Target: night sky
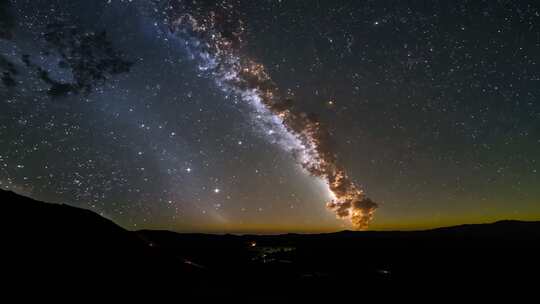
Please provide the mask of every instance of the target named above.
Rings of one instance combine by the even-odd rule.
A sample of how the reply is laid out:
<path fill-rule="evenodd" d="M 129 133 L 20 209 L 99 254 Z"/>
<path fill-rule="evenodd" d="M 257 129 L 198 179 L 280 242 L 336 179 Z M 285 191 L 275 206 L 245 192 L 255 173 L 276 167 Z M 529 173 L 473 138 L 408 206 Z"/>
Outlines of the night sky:
<path fill-rule="evenodd" d="M 210 232 L 312 232 L 351 229 L 350 221 L 339 219 L 325 205 L 332 197 L 326 181 L 306 171 L 284 143 L 289 133 L 260 122 L 260 114 L 238 91 L 243 88 L 223 86 L 212 64 L 221 58 L 203 47 L 213 32 L 183 32 L 182 24 L 171 25 L 182 16 L 227 16 L 225 24 L 216 24 L 227 41 L 234 41 L 227 27 L 232 21 L 242 27 L 242 46 L 232 46 L 235 56 L 261 64 L 281 95 L 293 101 L 295 111 L 315 116 L 329 136 L 327 145 L 352 182 L 379 205 L 368 229 L 413 229 L 505 219 L 540 220 L 540 3 L 536 1 L 274 1 L 113 0 L 91 1 L 0 0 L 0 186 L 37 199 L 91 209 L 129 229 L 144 228 Z"/>

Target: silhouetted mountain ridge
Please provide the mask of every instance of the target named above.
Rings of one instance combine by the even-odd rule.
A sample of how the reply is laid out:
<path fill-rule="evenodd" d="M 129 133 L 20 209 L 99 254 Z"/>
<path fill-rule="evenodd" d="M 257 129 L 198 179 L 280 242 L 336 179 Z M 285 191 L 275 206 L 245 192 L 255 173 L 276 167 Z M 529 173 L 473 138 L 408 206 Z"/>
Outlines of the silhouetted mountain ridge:
<path fill-rule="evenodd" d="M 470 288 L 480 282 L 504 286 L 530 284 L 526 277 L 540 272 L 540 222 L 529 222 L 506 220 L 488 224 L 463 225 L 419 231 L 346 231 L 318 234 L 249 235 L 185 233 L 154 230 L 128 231 L 92 211 L 61 204 L 44 203 L 6 191 L 0 191 L 0 197 L 7 238 L 8 273 L 14 282 L 26 286 L 91 286 L 95 288 L 113 288 L 117 291 L 171 294 L 181 291 L 185 294 L 235 298 L 240 294 L 264 295 L 271 298 L 293 293 L 298 296 L 325 294 L 337 290 L 353 290 L 359 286 L 366 290 L 402 290 L 418 286 Z M 382 293 L 389 296 L 393 293 Z"/>
<path fill-rule="evenodd" d="M 35 208 L 36 210 L 54 213 L 59 216 L 67 215 L 68 214 L 80 216 L 80 219 L 84 218 L 90 221 L 95 221 L 96 224 L 107 225 L 111 228 L 125 233 L 127 231 L 116 224 L 112 221 L 90 210 L 62 203 L 50 203 L 38 201 L 18 194 L 12 191 L 0 190 L 0 197 L 4 202 L 17 201 L 24 201 L 25 205 L 8 204 L 3 206 L 8 208 L 7 211 L 26 211 L 27 208 Z M 412 230 L 402 231 L 398 230 L 380 231 L 360 231 L 344 230 L 335 232 L 323 233 L 295 233 L 277 234 L 267 235 L 270 237 L 280 236 L 281 237 L 289 237 L 312 235 L 328 235 L 351 234 L 357 235 L 407 233 L 420 233 L 444 231 L 451 231 L 481 229 L 487 230 L 496 228 L 498 230 L 502 228 L 512 230 L 519 227 L 533 230 L 540 229 L 540 221 L 530 221 L 510 220 L 506 219 L 497 221 L 492 223 L 466 224 L 428 229 L 420 230 Z M 179 234 L 194 236 L 203 236 L 214 235 L 222 237 L 235 236 L 242 236 L 246 237 L 255 236 L 259 237 L 262 235 L 250 234 L 238 234 L 190 233 L 184 233 L 165 230 L 143 230 L 138 231 L 143 233 L 149 231 Z M 81 224 L 76 221 L 71 224 Z M 28 214 L 24 216 L 33 216 L 33 214 Z M 134 237 L 130 234 L 129 239 Z"/>
<path fill-rule="evenodd" d="M 171 283 L 167 278 L 174 275 L 176 284 L 186 284 L 186 279 L 196 284 L 198 279 L 197 269 L 171 254 L 156 249 L 138 235 L 121 227 L 92 211 L 63 204 L 46 203 L 34 200 L 8 191 L 0 190 L 0 198 L 5 229 L 9 246 L 4 251 L 10 261 L 7 272 L 15 283 L 37 287 L 53 285 L 74 288 L 91 287 L 104 290 L 114 289 L 118 292 L 124 292 L 141 287 L 145 289 L 160 289 Z"/>

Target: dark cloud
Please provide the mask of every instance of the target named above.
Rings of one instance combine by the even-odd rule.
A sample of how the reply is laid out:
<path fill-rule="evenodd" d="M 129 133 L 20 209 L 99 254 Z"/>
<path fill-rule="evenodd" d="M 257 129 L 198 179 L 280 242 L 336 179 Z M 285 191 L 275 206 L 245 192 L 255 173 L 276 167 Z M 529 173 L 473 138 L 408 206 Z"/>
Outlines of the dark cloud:
<path fill-rule="evenodd" d="M 1 82 L 4 86 L 9 88 L 11 87 L 15 87 L 16 83 L 15 78 L 18 73 L 17 69 L 16 69 L 15 65 L 2 56 L 0 56 L 0 72 L 1 74 L 0 78 Z"/>
<path fill-rule="evenodd" d="M 56 98 L 74 94 L 89 94 L 97 87 L 101 86 L 117 75 L 129 72 L 134 63 L 128 60 L 124 54 L 114 48 L 105 31 L 97 32 L 85 30 L 78 26 L 60 22 L 56 22 L 46 25 L 42 34 L 44 45 L 39 53 L 40 59 L 36 55 L 22 54 L 21 60 L 26 68 L 40 80 L 49 86 L 47 93 L 50 97 Z M 0 57 L 1 82 L 7 87 L 12 87 L 16 86 L 15 76 L 17 72 L 15 66 L 5 58 Z M 65 70 L 72 76 L 63 80 L 54 75 L 54 71 L 61 71 Z M 43 65 L 44 59 L 54 63 L 53 64 Z"/>
<path fill-rule="evenodd" d="M 129 72 L 134 62 L 126 60 L 124 54 L 114 49 L 104 30 L 98 33 L 91 31 L 85 31 L 76 26 L 59 22 L 50 24 L 46 26 L 46 30 L 43 36 L 49 48 L 43 51 L 46 55 L 57 54 L 62 59 L 58 61 L 58 68 L 71 70 L 73 77 L 73 83 L 63 83 L 52 78 L 48 72 L 40 68 L 37 69 L 38 75 L 42 80 L 51 85 L 51 87 L 48 91 L 49 95 L 57 97 L 72 93 L 90 93 L 94 87 L 102 85 L 109 79 L 115 75 Z"/>

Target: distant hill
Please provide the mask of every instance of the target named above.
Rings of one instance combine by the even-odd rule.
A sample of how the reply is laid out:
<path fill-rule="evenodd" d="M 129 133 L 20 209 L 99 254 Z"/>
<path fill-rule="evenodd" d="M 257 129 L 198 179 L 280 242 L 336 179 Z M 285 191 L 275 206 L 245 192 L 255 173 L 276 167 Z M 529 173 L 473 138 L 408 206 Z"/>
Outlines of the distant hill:
<path fill-rule="evenodd" d="M 7 191 L 0 190 L 0 197 L 4 230 L 4 245 L 2 250 L 12 274 L 12 283 L 27 286 L 67 286 L 79 288 L 114 289 L 118 292 L 141 286 L 145 288 L 168 284 L 167 276 L 174 275 L 178 284 L 197 278 L 197 269 L 187 264 L 182 260 L 153 248 L 136 234 L 126 230 L 107 219 L 89 210 L 78 208 L 63 204 L 44 203 Z"/>
<path fill-rule="evenodd" d="M 420 286 L 444 290 L 448 288 L 463 290 L 477 289 L 479 284 L 522 288 L 537 281 L 527 279 L 532 275 L 540 274 L 540 222 L 502 221 L 491 224 L 467 225 L 412 232 L 363 232 L 345 231 L 325 234 L 243 235 L 180 234 L 168 231 L 129 231 L 91 211 L 64 205 L 39 202 L 8 191 L 0 191 L 3 225 L 3 252 L 8 254 L 4 261 L 11 283 L 20 286 L 45 286 L 49 289 L 61 286 L 89 291 L 111 289 L 125 293 L 193 294 L 211 297 L 236 299 L 240 295 L 263 295 L 267 298 L 278 299 L 288 293 L 298 296 L 337 293 L 345 297 L 350 294 L 344 291 L 357 289 L 370 291 L 407 290 Z M 394 295 L 383 291 L 382 298 Z"/>

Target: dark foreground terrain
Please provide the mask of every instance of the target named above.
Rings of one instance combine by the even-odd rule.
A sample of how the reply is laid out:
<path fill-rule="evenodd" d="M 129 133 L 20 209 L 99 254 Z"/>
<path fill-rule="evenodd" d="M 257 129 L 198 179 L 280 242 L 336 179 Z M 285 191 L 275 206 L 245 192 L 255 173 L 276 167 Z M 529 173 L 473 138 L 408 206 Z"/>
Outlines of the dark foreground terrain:
<path fill-rule="evenodd" d="M 281 302 L 325 296 L 362 300 L 370 296 L 380 299 L 408 297 L 435 291 L 441 296 L 473 292 L 496 293 L 501 290 L 521 293 L 536 292 L 540 273 L 540 222 L 503 221 L 481 225 L 467 225 L 415 232 L 342 232 L 312 235 L 290 234 L 278 236 L 182 234 L 165 231 L 128 231 L 90 211 L 69 206 L 39 202 L 13 193 L 0 190 L 0 199 L 2 208 L 4 265 L 1 270 L 10 283 L 3 283 L 4 288 L 21 288 L 31 295 L 34 289 L 51 296 L 69 291 L 90 294 L 112 292 L 133 296 L 166 295 L 180 299 L 187 295 L 194 295 L 200 298 L 231 299 L 254 302 L 271 299 Z"/>

